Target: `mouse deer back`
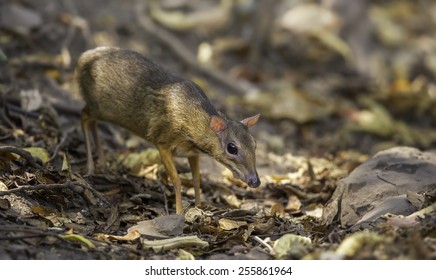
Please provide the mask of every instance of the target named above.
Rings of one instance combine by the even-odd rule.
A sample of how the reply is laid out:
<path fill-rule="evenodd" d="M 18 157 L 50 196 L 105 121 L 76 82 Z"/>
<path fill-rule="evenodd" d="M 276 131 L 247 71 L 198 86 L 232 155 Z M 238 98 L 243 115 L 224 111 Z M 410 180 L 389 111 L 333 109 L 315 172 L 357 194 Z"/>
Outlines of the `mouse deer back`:
<path fill-rule="evenodd" d="M 237 122 L 229 119 L 214 108 L 201 88 L 191 81 L 176 76 L 162 67 L 138 53 L 133 51 L 110 47 L 100 47 L 81 54 L 76 70 L 76 77 L 81 94 L 86 103 L 82 113 L 82 126 L 87 152 L 87 173 L 94 173 L 94 166 L 91 149 L 90 131 L 93 136 L 98 155 L 98 164 L 105 165 L 104 153 L 99 141 L 96 126 L 96 121 L 106 121 L 120 126 L 129 130 L 155 145 L 159 151 L 163 163 L 175 188 L 176 212 L 182 213 L 181 182 L 173 161 L 173 156 L 187 157 L 192 171 L 196 206 L 200 205 L 200 187 L 199 154 L 206 153 L 231 170 L 234 176 L 244 181 L 249 187 L 258 187 L 260 183 L 255 164 L 255 141 L 248 129 L 258 122 L 259 114 Z"/>

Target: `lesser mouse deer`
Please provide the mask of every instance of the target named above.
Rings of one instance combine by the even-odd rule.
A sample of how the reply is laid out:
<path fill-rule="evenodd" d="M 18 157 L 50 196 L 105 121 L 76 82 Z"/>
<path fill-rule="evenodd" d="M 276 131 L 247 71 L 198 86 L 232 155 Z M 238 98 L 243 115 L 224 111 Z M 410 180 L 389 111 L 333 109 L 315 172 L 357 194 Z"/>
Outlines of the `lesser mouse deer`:
<path fill-rule="evenodd" d="M 251 187 L 258 187 L 260 183 L 255 162 L 255 141 L 248 129 L 258 121 L 259 114 L 239 121 L 229 119 L 215 109 L 199 86 L 193 82 L 176 76 L 167 70 L 138 53 L 133 51 L 111 47 L 99 47 L 82 53 L 76 69 L 76 77 L 80 91 L 86 103 L 82 113 L 82 127 L 86 145 L 87 157 L 87 173 L 93 173 L 94 167 L 91 149 L 90 132 L 92 133 L 97 150 L 99 163 L 104 163 L 104 154 L 97 136 L 96 121 L 106 121 L 116 124 L 133 132 L 155 145 L 160 153 L 161 159 L 175 188 L 176 212 L 182 213 L 181 182 L 173 161 L 173 156 L 183 156 L 188 158 L 192 174 L 195 193 L 195 204 L 200 206 L 200 187 L 199 152 L 210 155 L 232 171 L 234 176 L 244 181 Z"/>

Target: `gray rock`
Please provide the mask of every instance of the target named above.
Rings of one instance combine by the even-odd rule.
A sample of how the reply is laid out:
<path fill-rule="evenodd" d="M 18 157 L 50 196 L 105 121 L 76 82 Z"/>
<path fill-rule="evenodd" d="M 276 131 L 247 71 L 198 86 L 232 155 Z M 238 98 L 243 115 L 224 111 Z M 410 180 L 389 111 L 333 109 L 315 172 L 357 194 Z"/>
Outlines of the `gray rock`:
<path fill-rule="evenodd" d="M 336 189 L 331 199 L 324 210 L 323 218 L 326 223 L 330 223 L 337 217 L 343 226 L 348 226 L 356 224 L 358 222 L 374 220 L 387 213 L 407 215 L 416 210 L 416 203 L 407 199 L 417 193 L 427 192 L 436 188 L 436 154 L 432 152 L 422 152 L 417 149 L 408 147 L 396 147 L 378 153 L 371 159 L 367 161 L 358 167 L 347 177 L 339 181 Z"/>
<path fill-rule="evenodd" d="M 399 195 L 401 196 L 390 197 L 385 199 L 381 204 L 377 206 L 373 209 L 365 214 L 356 224 L 359 224 L 363 222 L 369 222 L 374 221 L 380 217 L 388 213 L 396 215 L 409 215 L 417 211 L 417 208 L 411 204 L 409 200 L 407 199 L 406 195 Z"/>
<path fill-rule="evenodd" d="M 158 217 L 152 220 L 148 220 L 139 222 L 134 226 L 128 229 L 128 232 L 135 230 L 139 232 L 143 236 L 147 238 L 156 239 L 164 239 L 172 237 L 181 235 L 183 233 L 184 223 L 184 216 L 176 214 L 172 215 L 169 215 Z"/>

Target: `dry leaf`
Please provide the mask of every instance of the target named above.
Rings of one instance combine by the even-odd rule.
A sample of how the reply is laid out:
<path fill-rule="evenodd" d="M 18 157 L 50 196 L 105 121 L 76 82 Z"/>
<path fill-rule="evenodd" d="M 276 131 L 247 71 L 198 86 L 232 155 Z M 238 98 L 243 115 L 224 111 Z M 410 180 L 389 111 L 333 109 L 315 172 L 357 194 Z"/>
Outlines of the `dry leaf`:
<path fill-rule="evenodd" d="M 20 93 L 21 105 L 22 109 L 23 109 L 27 111 L 32 111 L 40 109 L 40 108 L 42 104 L 42 97 L 38 90 L 33 89 L 31 90 L 21 90 Z"/>
<path fill-rule="evenodd" d="M 285 213 L 285 209 L 281 203 L 276 203 L 271 207 L 270 212 L 272 216 L 284 216 Z"/>
<path fill-rule="evenodd" d="M 237 197 L 235 194 L 229 194 L 227 195 L 223 195 L 222 197 L 228 204 L 230 206 L 234 208 L 239 208 L 241 206 L 241 202 Z"/>
<path fill-rule="evenodd" d="M 287 210 L 296 211 L 300 210 L 302 204 L 300 200 L 297 196 L 293 195 L 290 195 L 288 198 L 288 202 L 286 208 Z"/>
<path fill-rule="evenodd" d="M 89 248 L 95 248 L 95 245 L 90 241 L 83 236 L 82 235 L 74 234 L 68 234 L 66 235 L 61 235 L 60 237 L 65 240 L 76 242 L 86 245 Z"/>
<path fill-rule="evenodd" d="M 195 208 L 189 208 L 185 215 L 185 221 L 188 223 L 192 224 L 197 223 L 201 223 L 204 219 L 205 215 L 204 211 L 200 209 L 195 207 Z"/>
<path fill-rule="evenodd" d="M 150 4 L 150 13 L 153 18 L 162 25 L 170 29 L 180 31 L 188 31 L 194 29 L 198 29 L 208 33 L 220 30 L 230 22 L 231 14 L 231 9 L 233 5 L 232 1 L 228 1 L 222 0 L 220 4 L 214 7 L 210 7 L 206 10 L 197 10 L 186 14 L 179 11 L 168 11 L 161 9 L 159 1 L 152 1 Z"/>
<path fill-rule="evenodd" d="M 351 257 L 357 253 L 361 247 L 374 245 L 380 243 L 384 241 L 389 241 L 389 239 L 377 233 L 373 232 L 356 232 L 343 240 L 337 249 L 335 253 L 344 256 Z"/>
<path fill-rule="evenodd" d="M 308 246 L 312 243 L 310 238 L 305 237 L 293 234 L 286 234 L 284 235 L 274 242 L 274 246 L 273 246 L 275 253 L 275 257 L 278 259 L 284 259 L 288 257 L 294 248 L 295 246 L 299 250 L 301 250 L 301 244 L 304 248 L 304 246 Z"/>
<path fill-rule="evenodd" d="M 181 249 L 180 248 L 179 253 L 176 259 L 179 260 L 195 260 L 195 257 L 189 252 L 183 249 Z"/>
<path fill-rule="evenodd" d="M 152 240 L 154 241 L 147 240 L 143 240 L 143 244 L 144 248 L 150 248 L 157 252 L 165 251 L 177 248 L 198 247 L 204 248 L 209 246 L 208 242 L 202 240 L 196 236 L 185 236 L 181 237 L 177 237 L 169 239 L 159 240 Z"/>
<path fill-rule="evenodd" d="M 233 220 L 225 218 L 221 218 L 219 221 L 219 223 L 220 227 L 224 230 L 230 230 L 239 228 L 239 227 L 247 225 L 247 222 L 245 221 L 241 221 Z"/>
<path fill-rule="evenodd" d="M 136 239 L 140 237 L 141 235 L 138 231 L 134 230 L 130 231 L 125 235 L 123 236 L 110 235 L 108 234 L 99 233 L 95 235 L 96 238 L 100 240 L 109 241 L 131 241 Z"/>
<path fill-rule="evenodd" d="M 46 149 L 39 147 L 30 147 L 26 148 L 22 148 L 25 150 L 29 152 L 33 157 L 38 158 L 44 163 L 46 163 L 50 160 L 50 156 Z"/>

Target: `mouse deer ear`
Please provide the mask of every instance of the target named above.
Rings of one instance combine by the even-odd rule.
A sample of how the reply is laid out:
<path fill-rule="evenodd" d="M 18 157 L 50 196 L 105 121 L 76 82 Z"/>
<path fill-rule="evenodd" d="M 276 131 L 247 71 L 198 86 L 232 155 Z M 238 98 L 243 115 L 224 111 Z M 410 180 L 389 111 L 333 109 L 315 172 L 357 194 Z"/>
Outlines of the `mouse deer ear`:
<path fill-rule="evenodd" d="M 246 118 L 240 121 L 243 124 L 249 128 L 253 126 L 258 122 L 260 115 L 261 114 L 256 114 L 258 115 L 255 115 L 251 117 Z"/>
<path fill-rule="evenodd" d="M 219 133 L 226 129 L 226 124 L 224 119 L 218 116 L 214 115 L 212 115 L 210 121 L 210 127 L 215 133 Z"/>

